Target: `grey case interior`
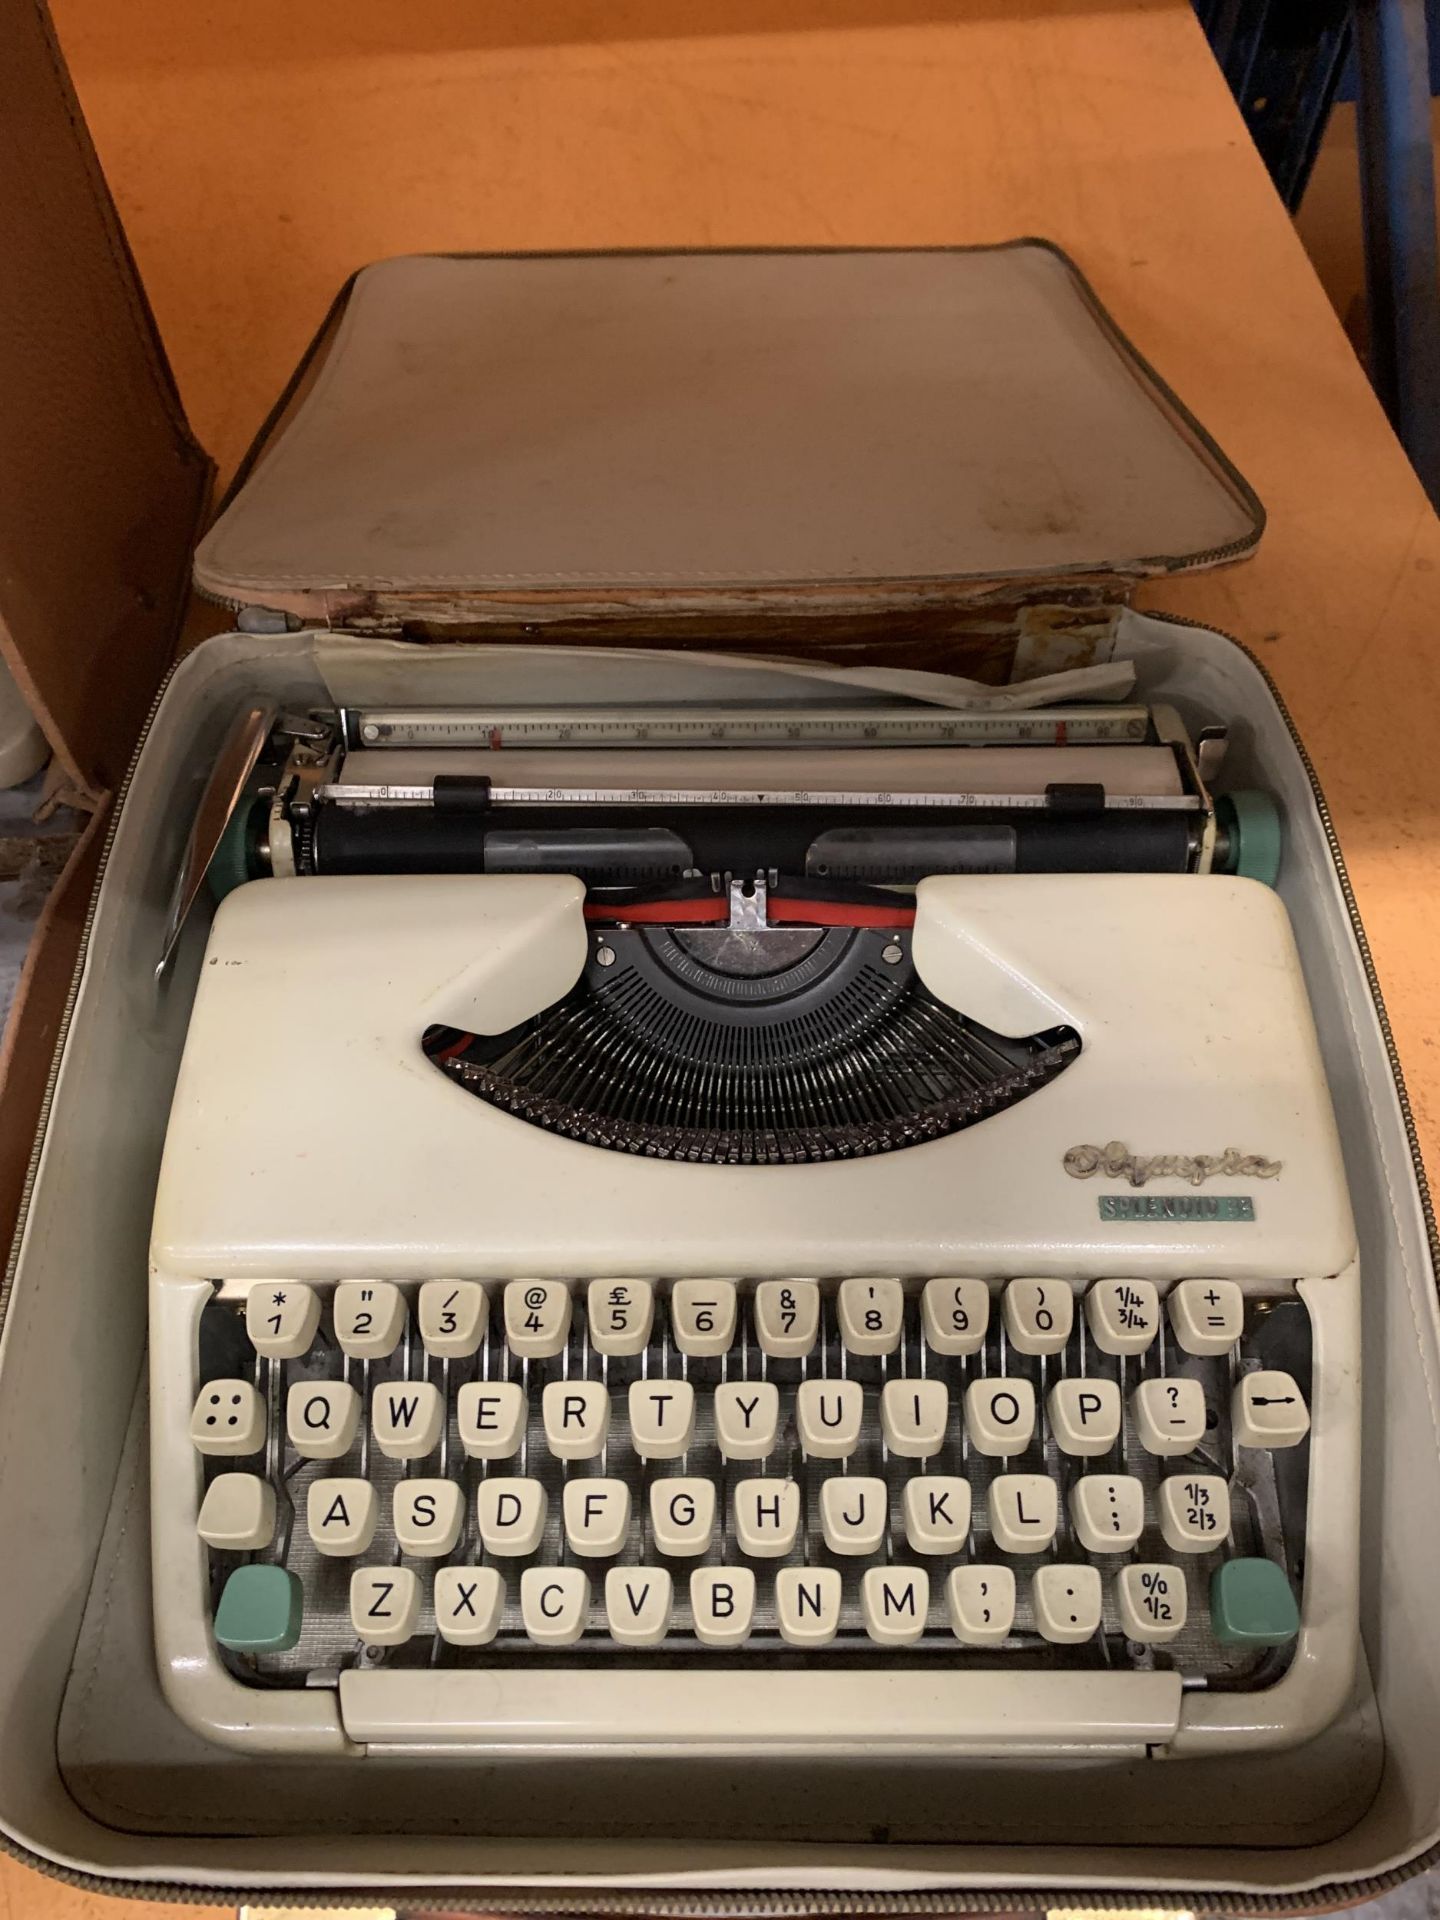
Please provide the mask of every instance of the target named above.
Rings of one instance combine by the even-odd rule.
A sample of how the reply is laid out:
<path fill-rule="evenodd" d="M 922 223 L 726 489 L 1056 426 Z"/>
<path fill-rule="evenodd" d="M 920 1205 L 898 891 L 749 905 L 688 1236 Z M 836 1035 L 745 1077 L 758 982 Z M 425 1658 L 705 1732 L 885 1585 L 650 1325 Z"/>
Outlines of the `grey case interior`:
<path fill-rule="evenodd" d="M 173 1719 L 159 1694 L 150 1637 L 144 1410 L 147 1243 L 156 1169 L 206 925 L 197 911 L 164 984 L 154 978 L 175 872 L 201 786 L 230 720 L 259 694 L 288 705 L 805 700 L 814 679 L 700 653 L 432 644 L 319 628 L 206 640 L 177 669 L 150 724 L 114 829 L 45 1126 L 0 1342 L 0 1533 L 13 1547 L 0 1598 L 0 1825 L 36 1857 L 120 1879 L 223 1889 L 409 1887 L 476 1897 L 504 1885 L 609 1901 L 663 1887 L 765 1905 L 756 1889 L 845 1890 L 850 1905 L 949 1889 L 1018 1889 L 1302 1895 L 1377 1875 L 1434 1844 L 1440 1829 L 1440 1640 L 1430 1624 L 1440 1573 L 1439 1338 L 1429 1239 L 1409 1133 L 1367 964 L 1303 755 L 1263 673 L 1224 636 L 1122 611 L 1113 650 L 1136 661 L 1141 696 L 1232 723 L 1231 782 L 1274 790 L 1287 816 L 1280 889 L 1296 928 L 1339 1118 L 1361 1239 L 1365 1326 L 1364 1630 L 1367 1665 L 1348 1715 L 1301 1752 L 1230 1761 L 565 1766 L 434 1757 L 269 1763 L 208 1748 Z M 335 610 L 359 596 L 428 605 L 425 581 L 464 586 L 473 606 L 518 579 L 552 594 L 602 596 L 677 569 L 671 600 L 709 606 L 732 579 L 828 587 L 880 579 L 899 603 L 911 582 L 1176 568 L 1254 543 L 1259 507 L 1193 423 L 1116 337 L 1060 256 L 1032 246 L 961 255 L 788 256 L 810 304 L 764 254 L 681 268 L 674 294 L 655 260 L 599 272 L 592 304 L 568 264 L 535 295 L 527 262 L 467 263 L 555 316 L 548 357 L 517 346 L 464 430 L 441 403 L 452 353 L 478 383 L 517 327 L 456 327 L 476 281 L 445 262 L 400 262 L 372 271 L 382 307 L 378 339 L 348 313 L 308 391 L 201 552 L 200 575 L 211 591 Z M 624 290 L 640 284 L 657 298 L 677 378 L 705 388 L 695 339 L 720 313 L 779 314 L 787 364 L 819 357 L 869 442 L 902 417 L 940 461 L 914 523 L 873 525 L 844 433 L 808 441 L 767 409 L 770 511 L 712 524 L 738 487 L 733 456 L 655 518 L 605 519 L 611 497 L 645 484 L 646 443 L 674 451 L 715 430 L 725 385 L 653 416 L 614 366 L 618 444 L 598 483 L 585 419 L 534 394 L 541 369 L 625 320 Z M 967 453 L 924 440 L 921 397 L 901 377 L 923 337 L 932 291 L 951 340 L 994 341 L 1002 301 L 984 288 L 993 262 L 1036 315 L 1032 347 L 1058 315 L 1060 365 L 1093 367 L 1101 398 L 1010 367 L 1044 425 L 1054 404 L 1078 437 L 1050 476 L 1064 492 L 1094 470 L 1080 455 L 1087 420 L 1108 434 L 1103 496 L 1008 536 L 987 521 L 978 473 L 1017 411 L 989 388 L 997 361 L 955 376 L 980 425 Z M 426 497 L 435 518 L 381 510 L 430 484 L 409 443 L 419 394 L 432 457 L 471 481 Z M 777 409 L 789 393 L 752 327 L 726 350 Z M 314 1120 L 324 1101 L 297 1035 L 295 1119 Z M 1022 461 L 1004 490 L 1012 505 L 1058 498 Z M 850 339 L 846 301 L 877 313 L 868 359 Z M 886 304 L 873 260 L 898 261 L 904 298 Z M 306 523 L 292 546 L 275 543 L 287 500 Z M 347 465 L 343 430 L 352 416 L 368 422 Z M 546 434 L 563 501 L 544 485 Z M 633 317 L 624 364 L 646 352 Z M 851 261 L 843 298 L 825 274 Z M 520 483 L 502 499 L 495 466 Z"/>

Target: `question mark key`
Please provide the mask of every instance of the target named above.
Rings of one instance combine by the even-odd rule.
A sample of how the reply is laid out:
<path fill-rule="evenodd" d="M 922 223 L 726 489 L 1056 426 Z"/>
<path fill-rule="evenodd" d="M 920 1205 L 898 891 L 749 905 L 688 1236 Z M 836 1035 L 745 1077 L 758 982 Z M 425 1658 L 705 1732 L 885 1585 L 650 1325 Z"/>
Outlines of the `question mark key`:
<path fill-rule="evenodd" d="M 1143 1380 L 1130 1396 L 1130 1417 L 1141 1445 L 1147 1452 L 1160 1457 L 1186 1456 L 1204 1441 L 1207 1429 L 1207 1412 L 1203 1387 L 1198 1380 L 1181 1376 Z"/>

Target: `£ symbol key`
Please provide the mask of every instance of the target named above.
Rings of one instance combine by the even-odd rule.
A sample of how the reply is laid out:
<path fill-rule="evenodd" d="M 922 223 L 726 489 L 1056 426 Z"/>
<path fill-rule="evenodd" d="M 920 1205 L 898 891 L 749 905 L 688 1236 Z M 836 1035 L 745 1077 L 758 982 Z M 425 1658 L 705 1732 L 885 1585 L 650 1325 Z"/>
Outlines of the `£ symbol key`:
<path fill-rule="evenodd" d="M 654 1314 L 654 1291 L 652 1283 L 642 1280 L 597 1280 L 590 1283 L 587 1298 L 587 1317 L 591 1342 L 599 1353 L 620 1357 L 636 1355 L 644 1351 L 651 1337 Z"/>

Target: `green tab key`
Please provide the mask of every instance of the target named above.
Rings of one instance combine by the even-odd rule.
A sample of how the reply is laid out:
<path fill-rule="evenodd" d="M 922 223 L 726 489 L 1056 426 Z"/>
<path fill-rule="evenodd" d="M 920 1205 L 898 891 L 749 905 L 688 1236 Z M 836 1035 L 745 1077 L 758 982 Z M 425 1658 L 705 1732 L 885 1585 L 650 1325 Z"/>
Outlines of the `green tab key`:
<path fill-rule="evenodd" d="M 1211 1628 L 1216 1640 L 1225 1645 L 1255 1647 L 1280 1646 L 1294 1638 L 1300 1628 L 1299 1612 L 1288 1577 L 1279 1565 L 1264 1558 L 1237 1558 L 1226 1562 L 1212 1575 L 1210 1595 Z"/>
<path fill-rule="evenodd" d="M 274 1564 L 250 1563 L 234 1569 L 226 1581 L 215 1616 L 214 1637 L 220 1645 L 234 1651 L 252 1654 L 286 1652 L 294 1647 L 300 1636 L 303 1611 L 303 1589 L 296 1574 Z"/>

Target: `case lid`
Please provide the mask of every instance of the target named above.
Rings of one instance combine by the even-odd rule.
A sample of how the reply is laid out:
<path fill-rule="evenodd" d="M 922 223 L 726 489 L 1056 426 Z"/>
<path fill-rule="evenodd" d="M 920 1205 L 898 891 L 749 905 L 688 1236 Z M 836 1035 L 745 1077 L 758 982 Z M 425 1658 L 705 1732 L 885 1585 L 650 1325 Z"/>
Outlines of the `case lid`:
<path fill-rule="evenodd" d="M 73 787 L 98 795 L 118 784 L 157 682 L 172 656 L 188 591 L 188 564 L 208 495 L 211 465 L 189 434 L 160 343 L 42 4 L 22 0 L 0 9 L 0 416 L 4 420 L 5 456 L 0 463 L 0 649 Z"/>
<path fill-rule="evenodd" d="M 195 560 L 195 582 L 207 595 L 345 624 L 478 622 L 563 611 L 749 608 L 968 599 L 997 582 L 1123 581 L 1245 555 L 1264 525 L 1259 501 L 1211 440 L 1117 330 L 1074 265 L 1044 241 L 978 249 L 397 258 L 363 269 Z"/>

